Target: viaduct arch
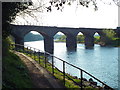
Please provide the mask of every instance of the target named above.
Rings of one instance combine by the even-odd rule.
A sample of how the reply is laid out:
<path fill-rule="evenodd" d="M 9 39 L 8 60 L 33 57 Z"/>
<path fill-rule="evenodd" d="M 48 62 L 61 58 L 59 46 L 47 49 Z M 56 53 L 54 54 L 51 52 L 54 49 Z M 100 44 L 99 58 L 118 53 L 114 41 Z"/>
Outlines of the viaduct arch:
<path fill-rule="evenodd" d="M 106 38 L 103 32 L 101 31 L 105 28 L 98 28 L 100 29 L 96 28 L 74 28 L 58 27 L 43 26 L 39 26 L 23 25 L 13 25 L 11 24 L 12 31 L 11 32 L 12 36 L 15 38 L 15 42 L 16 44 L 20 44 L 24 45 L 24 36 L 31 31 L 35 31 L 41 34 L 44 38 L 44 49 L 46 52 L 53 53 L 54 49 L 54 35 L 58 33 L 58 32 L 62 32 L 65 36 L 66 34 L 66 47 L 69 49 L 76 50 L 77 46 L 77 40 L 76 36 L 77 36 L 79 32 L 83 33 L 83 34 L 85 37 L 85 47 L 88 48 L 93 48 L 94 46 L 94 34 L 97 32 L 100 36 L 100 38 L 103 42 L 105 38 Z M 114 29 L 117 30 L 118 33 L 118 29 Z"/>

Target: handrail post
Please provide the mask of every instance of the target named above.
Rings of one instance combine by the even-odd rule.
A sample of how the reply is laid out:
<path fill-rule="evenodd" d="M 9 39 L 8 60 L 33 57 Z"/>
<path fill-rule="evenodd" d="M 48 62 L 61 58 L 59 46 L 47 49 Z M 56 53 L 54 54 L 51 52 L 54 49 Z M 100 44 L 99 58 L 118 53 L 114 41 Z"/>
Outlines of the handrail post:
<path fill-rule="evenodd" d="M 63 61 L 63 82 L 65 86 L 65 61 Z"/>
<path fill-rule="evenodd" d="M 25 53 L 25 49 L 23 45 L 22 47 L 23 49 L 23 53 Z"/>
<path fill-rule="evenodd" d="M 29 50 L 27 46 L 27 51 L 26 52 L 28 56 L 28 50 Z"/>
<path fill-rule="evenodd" d="M 15 51 L 17 51 L 17 45 L 15 45 Z"/>
<path fill-rule="evenodd" d="M 38 53 L 39 61 L 39 65 L 40 63 L 40 49 Z"/>
<path fill-rule="evenodd" d="M 35 59 L 35 47 L 34 49 L 34 61 Z"/>
<path fill-rule="evenodd" d="M 46 59 L 46 53 L 44 53 L 45 65 L 45 69 L 47 67 L 46 62 L 47 64 Z"/>
<path fill-rule="evenodd" d="M 52 72 L 54 76 L 54 57 L 52 55 Z"/>
<path fill-rule="evenodd" d="M 32 55 L 31 46 L 30 48 L 30 57 L 32 56 L 31 53 Z"/>
<path fill-rule="evenodd" d="M 13 49 L 15 52 L 16 48 L 15 43 L 13 46 L 15 48 Z"/>
<path fill-rule="evenodd" d="M 83 72 L 84 71 L 80 70 L 81 80 L 80 84 L 81 86 L 81 90 L 83 90 L 83 86 L 82 88 L 83 84 L 82 86 L 83 81 L 82 83 L 83 76 Z"/>
<path fill-rule="evenodd" d="M 19 47 L 19 52 L 22 52 L 22 46 Z"/>

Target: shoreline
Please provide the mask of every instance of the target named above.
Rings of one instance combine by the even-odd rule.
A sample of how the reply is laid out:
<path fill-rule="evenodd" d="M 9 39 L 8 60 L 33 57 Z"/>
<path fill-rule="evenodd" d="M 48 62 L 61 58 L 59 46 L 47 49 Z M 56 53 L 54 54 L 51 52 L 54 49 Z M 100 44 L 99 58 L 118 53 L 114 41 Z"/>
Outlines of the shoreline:
<path fill-rule="evenodd" d="M 116 47 L 120 48 L 120 46 L 118 45 L 106 45 L 102 43 L 98 42 L 99 43 L 93 43 L 99 45 L 102 47 Z M 56 43 L 66 43 L 66 41 L 53 41 Z M 77 44 L 84 44 L 84 42 L 83 42 L 78 43 L 77 41 Z M 34 41 L 24 41 L 27 42 L 36 42 Z M 42 40 L 37 40 L 40 41 L 44 41 Z"/>

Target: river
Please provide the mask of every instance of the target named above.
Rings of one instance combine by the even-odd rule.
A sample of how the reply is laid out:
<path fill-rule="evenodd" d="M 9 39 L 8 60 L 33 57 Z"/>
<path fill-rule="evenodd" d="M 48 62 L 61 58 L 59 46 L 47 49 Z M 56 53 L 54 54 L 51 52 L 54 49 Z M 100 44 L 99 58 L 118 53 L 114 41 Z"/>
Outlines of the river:
<path fill-rule="evenodd" d="M 55 41 L 54 46 L 54 55 L 72 64 L 85 70 L 96 77 L 97 78 L 104 82 L 108 85 L 114 88 L 117 88 L 118 86 L 118 47 L 102 47 L 96 44 L 95 43 L 94 49 L 85 49 L 85 48 L 84 44 L 77 44 L 77 51 L 75 52 L 68 52 L 66 48 L 66 43 L 58 42 L 56 43 Z M 26 42 L 23 44 L 30 46 L 44 51 L 44 45 L 43 41 L 34 41 L 32 42 Z M 67 67 L 66 72 L 69 73 L 74 76 L 80 76 L 79 74 L 80 72 L 76 70 L 71 67 Z M 59 61 L 55 61 L 55 65 L 59 68 L 62 69 L 62 67 Z M 91 78 L 85 75 L 84 75 L 84 77 Z"/>

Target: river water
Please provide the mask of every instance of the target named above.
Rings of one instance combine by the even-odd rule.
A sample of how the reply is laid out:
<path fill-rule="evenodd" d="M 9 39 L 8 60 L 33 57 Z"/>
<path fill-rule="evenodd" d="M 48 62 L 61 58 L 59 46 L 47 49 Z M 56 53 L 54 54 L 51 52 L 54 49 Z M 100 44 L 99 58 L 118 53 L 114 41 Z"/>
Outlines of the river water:
<path fill-rule="evenodd" d="M 77 44 L 77 51 L 75 52 L 71 52 L 67 51 L 66 47 L 66 43 L 58 42 L 56 43 L 55 41 L 54 46 L 54 55 L 72 64 L 85 70 L 96 77 L 97 78 L 104 82 L 108 85 L 114 88 L 117 88 L 118 86 L 118 48 L 116 47 L 102 47 L 96 44 L 95 43 L 94 49 L 85 49 L 85 48 L 84 44 Z M 34 41 L 32 42 L 26 42 L 23 44 L 30 46 L 44 51 L 44 45 L 43 41 Z M 74 76 L 76 76 L 80 77 L 80 72 L 77 70 L 69 66 L 66 68 L 66 72 Z M 55 61 L 55 64 L 58 68 L 62 69 L 62 63 L 58 62 L 60 61 Z M 86 75 L 83 76 L 88 79 L 91 78 Z"/>

